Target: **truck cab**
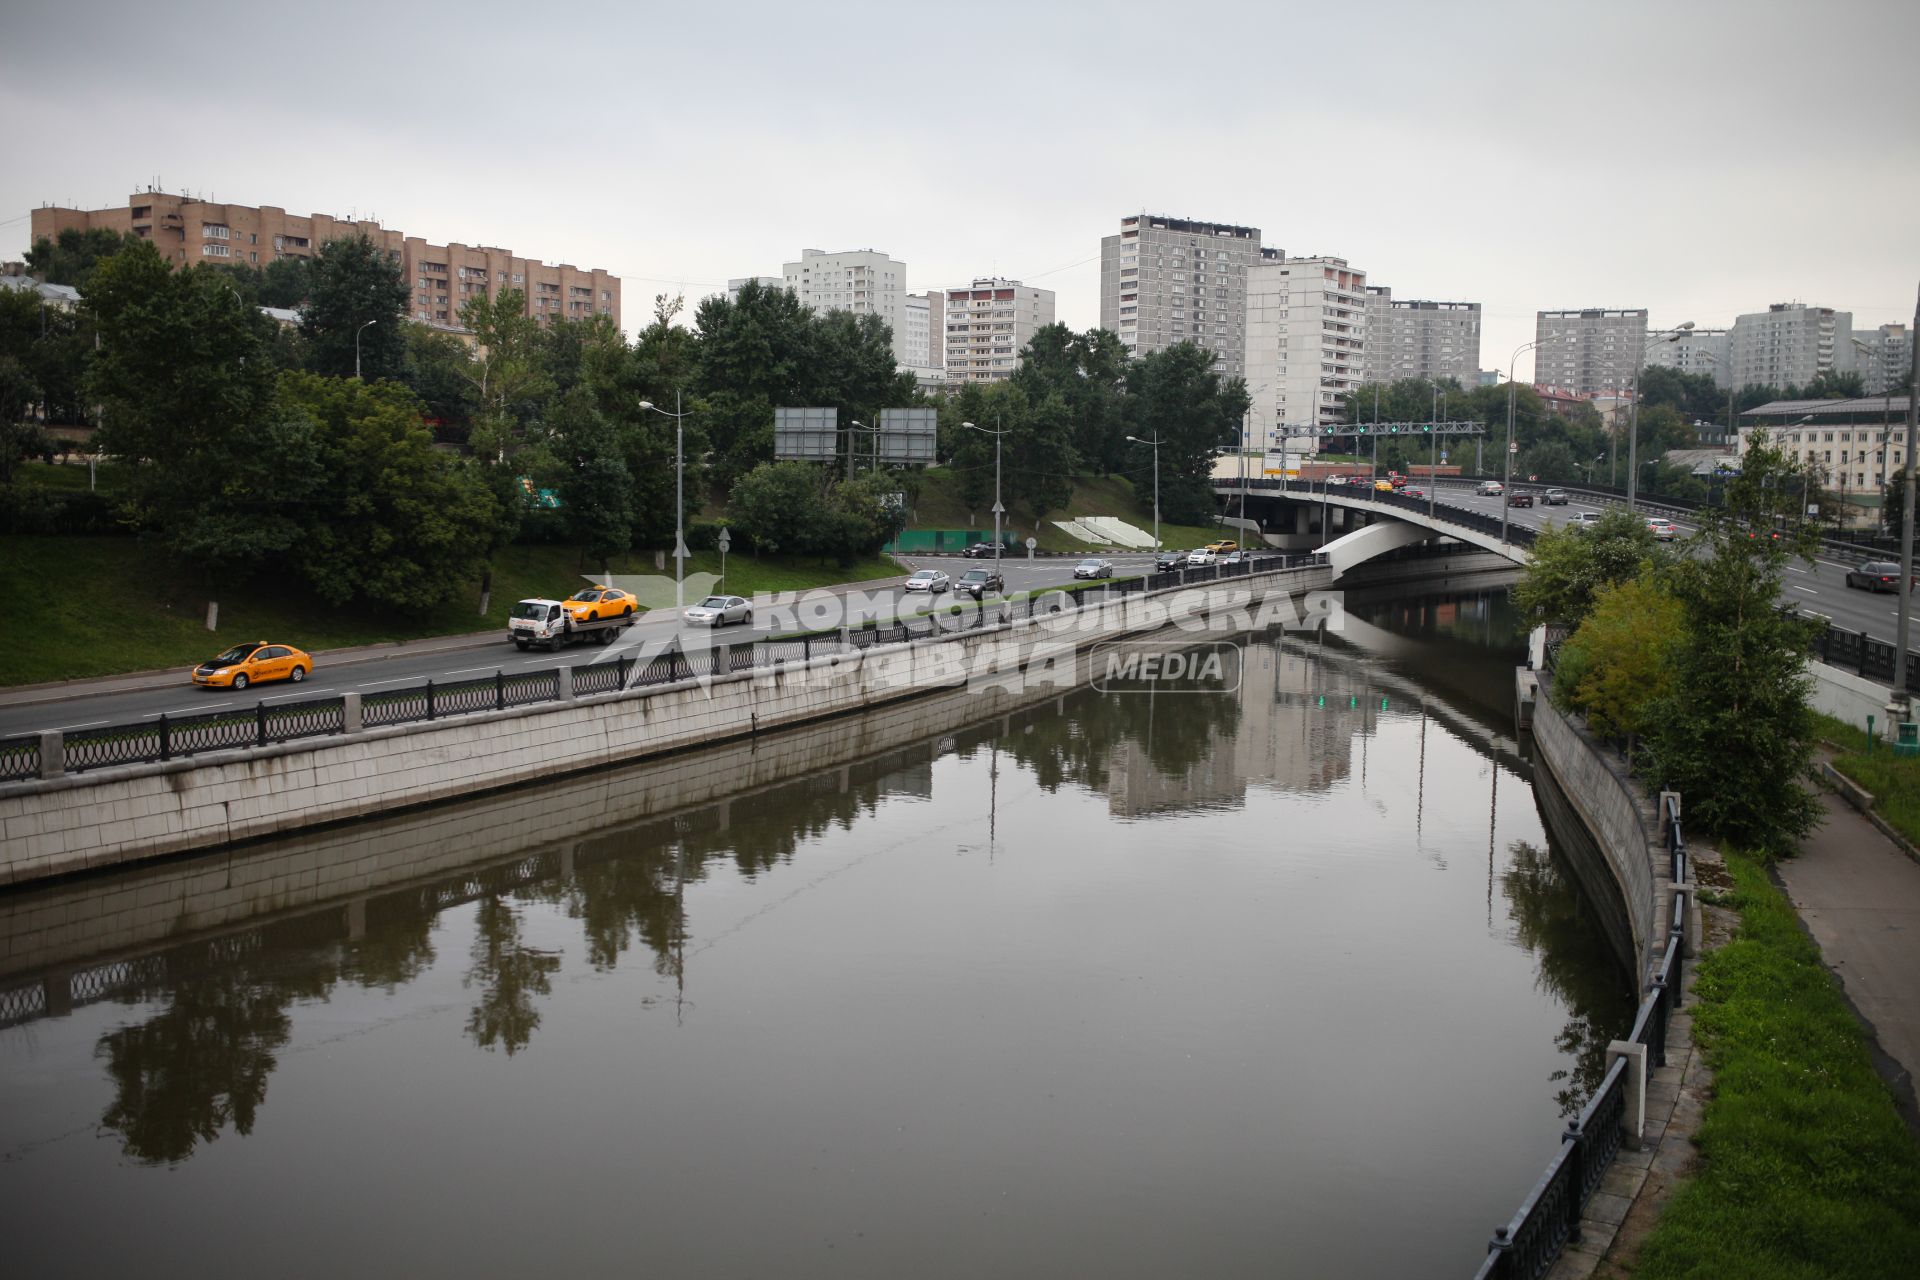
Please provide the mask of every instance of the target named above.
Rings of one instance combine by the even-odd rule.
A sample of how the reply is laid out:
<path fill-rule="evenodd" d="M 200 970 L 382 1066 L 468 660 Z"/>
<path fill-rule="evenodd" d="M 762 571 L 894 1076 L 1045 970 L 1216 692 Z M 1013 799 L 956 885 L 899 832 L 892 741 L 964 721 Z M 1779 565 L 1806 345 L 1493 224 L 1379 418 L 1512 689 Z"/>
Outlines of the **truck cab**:
<path fill-rule="evenodd" d="M 517 601 L 508 612 L 508 637 L 517 648 L 524 651 L 538 644 L 553 651 L 575 641 L 596 640 L 610 644 L 622 629 L 634 620 L 632 613 L 595 620 L 580 620 L 571 615 L 564 602 L 545 598 L 530 598 Z"/>

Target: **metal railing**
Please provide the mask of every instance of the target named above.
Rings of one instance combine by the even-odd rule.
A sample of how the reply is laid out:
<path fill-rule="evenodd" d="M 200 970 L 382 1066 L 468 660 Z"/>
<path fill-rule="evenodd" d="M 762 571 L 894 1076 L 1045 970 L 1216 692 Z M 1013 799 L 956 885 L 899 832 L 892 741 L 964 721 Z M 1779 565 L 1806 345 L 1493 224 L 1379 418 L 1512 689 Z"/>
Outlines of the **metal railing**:
<path fill-rule="evenodd" d="M 692 657 L 678 649 L 641 661 L 626 656 L 609 661 L 449 682 L 426 681 L 423 685 L 361 696 L 361 728 L 389 727 L 561 700 L 564 679 L 572 696 L 588 696 L 809 661 L 824 656 L 923 639 L 956 636 L 1002 624 L 1077 611 L 1099 601 L 1266 572 L 1324 566 L 1325 554 L 1254 556 L 1236 563 L 1189 568 L 1046 590 L 1011 600 L 967 602 L 916 618 L 831 632 L 776 637 L 714 647 L 709 658 Z M 164 761 L 204 752 L 257 747 L 304 738 L 337 735 L 346 732 L 346 699 L 334 697 L 256 706 L 255 710 L 159 717 L 152 721 L 69 732 L 61 740 L 64 772 Z M 31 780 L 39 775 L 41 743 L 37 735 L 0 740 L 0 782 Z"/>
<path fill-rule="evenodd" d="M 1872 638 L 1867 633 L 1844 630 L 1830 623 L 1812 639 L 1812 651 L 1821 661 L 1833 666 L 1849 669 L 1861 677 L 1891 684 L 1896 678 L 1897 649 L 1893 643 Z M 1905 656 L 1903 683 L 1908 692 L 1920 692 L 1920 655 L 1910 651 Z"/>
<path fill-rule="evenodd" d="M 1617 1055 L 1577 1119 L 1568 1121 L 1557 1151 L 1510 1221 L 1496 1228 L 1475 1280 L 1538 1280 L 1548 1272 L 1567 1244 L 1579 1241 L 1581 1215 L 1625 1139 L 1630 1059 Z M 1668 1021 L 1682 1003 L 1688 908 L 1687 894 L 1675 893 L 1663 956 L 1637 1011 L 1627 1042 L 1645 1046 L 1647 1071 L 1665 1065 Z M 1688 859 L 1676 798 L 1669 793 L 1661 799 L 1662 837 L 1670 859 L 1673 885 L 1687 885 Z"/>

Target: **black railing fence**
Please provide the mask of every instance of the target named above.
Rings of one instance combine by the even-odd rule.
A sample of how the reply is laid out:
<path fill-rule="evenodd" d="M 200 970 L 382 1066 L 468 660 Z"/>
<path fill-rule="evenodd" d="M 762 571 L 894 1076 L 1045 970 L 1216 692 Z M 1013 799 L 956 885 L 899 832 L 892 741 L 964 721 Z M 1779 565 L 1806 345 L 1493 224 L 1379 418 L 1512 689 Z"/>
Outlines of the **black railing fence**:
<path fill-rule="evenodd" d="M 1568 1121 L 1555 1154 L 1510 1221 L 1496 1228 L 1476 1280 L 1537 1280 L 1546 1274 L 1567 1244 L 1580 1240 L 1581 1215 L 1627 1136 L 1631 1059 L 1617 1055 L 1577 1119 Z M 1668 1020 L 1682 1003 L 1688 912 L 1687 894 L 1675 893 L 1662 959 L 1639 1006 L 1627 1042 L 1645 1046 L 1647 1071 L 1666 1065 Z M 1660 801 L 1661 825 L 1674 885 L 1688 884 L 1688 858 L 1676 797 L 1669 793 Z"/>
<path fill-rule="evenodd" d="M 920 617 L 838 631 L 719 645 L 691 656 L 678 648 L 640 662 L 628 656 L 596 663 L 441 682 L 363 695 L 360 702 L 361 727 L 380 728 L 561 700 L 563 679 L 575 698 L 805 662 L 818 657 L 929 638 L 960 635 L 1002 623 L 1072 612 L 1099 601 L 1265 572 L 1325 565 L 1325 555 L 1254 556 L 1245 561 L 1051 589 L 1014 599 L 975 601 L 961 599 Z M 346 699 L 335 697 L 256 705 L 255 709 L 182 716 L 69 732 L 62 736 L 62 768 L 66 772 L 163 761 L 211 751 L 254 747 L 346 732 Z M 0 782 L 24 781 L 40 776 L 41 740 L 35 735 L 0 739 Z"/>

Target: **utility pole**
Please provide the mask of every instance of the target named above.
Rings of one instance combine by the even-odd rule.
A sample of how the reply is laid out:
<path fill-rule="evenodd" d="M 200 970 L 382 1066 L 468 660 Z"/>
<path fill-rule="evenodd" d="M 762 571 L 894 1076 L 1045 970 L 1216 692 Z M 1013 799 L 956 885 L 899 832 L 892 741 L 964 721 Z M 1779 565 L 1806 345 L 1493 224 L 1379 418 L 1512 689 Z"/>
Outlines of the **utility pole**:
<path fill-rule="evenodd" d="M 1897 622 L 1893 704 L 1901 708 L 1903 720 L 1911 720 L 1911 701 L 1907 686 L 1906 671 L 1911 619 L 1915 521 L 1915 453 L 1920 444 L 1920 294 L 1916 295 L 1915 330 L 1910 342 L 1911 368 L 1916 376 L 1910 384 L 1902 508 L 1901 571 Z"/>

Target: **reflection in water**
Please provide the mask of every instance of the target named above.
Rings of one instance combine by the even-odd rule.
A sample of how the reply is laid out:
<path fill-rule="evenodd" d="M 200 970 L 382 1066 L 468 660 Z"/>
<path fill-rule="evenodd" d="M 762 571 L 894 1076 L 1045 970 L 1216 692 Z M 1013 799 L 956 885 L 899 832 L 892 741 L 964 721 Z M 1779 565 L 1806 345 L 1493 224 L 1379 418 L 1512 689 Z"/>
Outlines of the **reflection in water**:
<path fill-rule="evenodd" d="M 439 1038 L 516 1056 L 538 1037 L 561 1052 L 527 1056 L 528 1072 L 581 1050 L 543 1020 L 570 1001 L 590 1020 L 609 1003 L 645 1009 L 683 992 L 689 964 L 700 966 L 704 1008 L 684 1024 L 711 1034 L 647 1043 L 659 1079 L 698 1093 L 701 1078 L 845 1040 L 835 1077 L 955 1026 L 986 1026 L 983 1007 L 1018 1007 L 1059 980 L 1068 992 L 1019 1034 L 1046 1079 L 1136 1079 L 1115 1097 L 1149 1098 L 1157 1071 L 1175 1079 L 1223 1035 L 1247 1063 L 1287 1058 L 1297 1025 L 1315 1025 L 1337 1058 L 1342 1015 L 1309 1005 L 1275 1017 L 1271 1043 L 1253 1010 L 1319 990 L 1357 1011 L 1416 986 L 1451 1019 L 1417 1034 L 1534 1037 L 1520 1077 L 1481 1057 L 1459 1081 L 1431 1085 L 1443 1097 L 1499 1077 L 1502 1107 L 1534 1091 L 1565 1116 L 1585 1103 L 1632 1009 L 1628 985 L 1574 879 L 1547 850 L 1500 708 L 1429 691 L 1493 687 L 1512 662 L 1500 602 L 1487 597 L 1424 609 L 1376 609 L 1345 637 L 1264 636 L 1250 643 L 1235 694 L 1076 693 L 975 724 L 955 720 L 917 743 L 677 813 L 654 816 L 160 952 L 130 963 L 152 977 L 113 994 L 141 1018 L 88 1033 L 111 1100 L 90 1110 L 138 1162 L 178 1164 L 225 1133 L 253 1135 L 273 1071 L 299 1049 L 309 1008 L 434 1009 L 457 987 L 464 1025 Z M 1163 1102 L 1206 1126 L 1211 1089 L 1222 1115 L 1293 1124 L 1284 1068 L 1213 1081 Z M 791 1172 L 780 1135 L 807 1129 L 806 1106 L 746 1092 L 743 1130 L 711 1104 L 707 1122 L 746 1159 Z M 1038 1147 L 994 1152 L 991 1178 L 1031 1166 L 1037 1182 L 1014 1180 L 1037 1205 L 1072 1181 L 1047 1152 L 1089 1144 L 1088 1130 L 1053 1130 L 1057 1103 L 1030 1120 Z M 1341 965 L 1327 970 L 1325 917 L 1363 922 L 1373 912 L 1398 947 L 1412 938 L 1450 979 L 1365 962 L 1364 928 L 1340 927 Z M 943 1112 L 956 1085 L 925 1064 L 886 1077 L 889 1091 L 926 1074 L 929 1094 L 876 1098 L 873 1118 L 895 1133 Z M 1211 885 L 1155 882 L 1128 858 L 1136 837 L 1205 864 Z M 1112 951 L 1118 938 L 1151 936 L 1165 918 L 1190 940 L 1176 964 Z M 1267 911 L 1271 931 L 1186 915 L 1219 890 Z M 789 994 L 796 1032 L 761 988 L 845 953 L 863 958 Z M 1524 998 L 1500 1001 L 1506 1026 L 1488 1028 L 1485 1004 L 1521 955 L 1520 990 L 1530 985 L 1547 1015 L 1530 1023 Z M 1404 1063 L 1325 1111 L 1367 1115 L 1375 1089 L 1420 1092 Z M 816 890 L 875 827 L 890 858 Z M 818 919 L 809 933 L 783 932 L 782 913 L 803 888 Z M 1261 1159 L 1312 1148 L 1312 1136 L 1266 1131 Z M 1316 980 L 1248 990 L 1246 973 L 1296 970 Z M 980 1115 L 1022 1105 L 1019 1070 Z M 945 871 L 951 852 L 999 851 L 964 874 Z M 1168 998 L 1141 1006 L 1125 984 L 1163 982 Z M 1179 984 L 1218 957 L 1228 968 L 1190 991 Z M 1241 1152 L 1242 1180 L 1279 1175 Z M 920 1166 L 907 1162 L 882 1181 L 910 1188 Z M 1493 1202 L 1511 1200 L 1510 1178 L 1491 1169 Z M 1228 1204 L 1228 1187 L 1193 1186 L 1192 1197 Z M 1494 933 L 1496 880 L 1511 933 Z M 1066 1092 L 1077 1111 L 1110 1087 Z M 367 1070 L 404 1071 L 399 1057 L 375 1055 Z M 1232 1012 L 1217 1026 L 1204 1020 L 1214 997 Z M 997 1030 L 963 1053 L 997 1054 Z M 50 1040 L 69 1020 L 48 1020 L 35 1029 Z M 803 1071 L 781 1088 L 819 1086 Z M 8 1126 L 0 1152 L 23 1149 Z M 0 1055 L 0 1088 L 15 1061 Z"/>

